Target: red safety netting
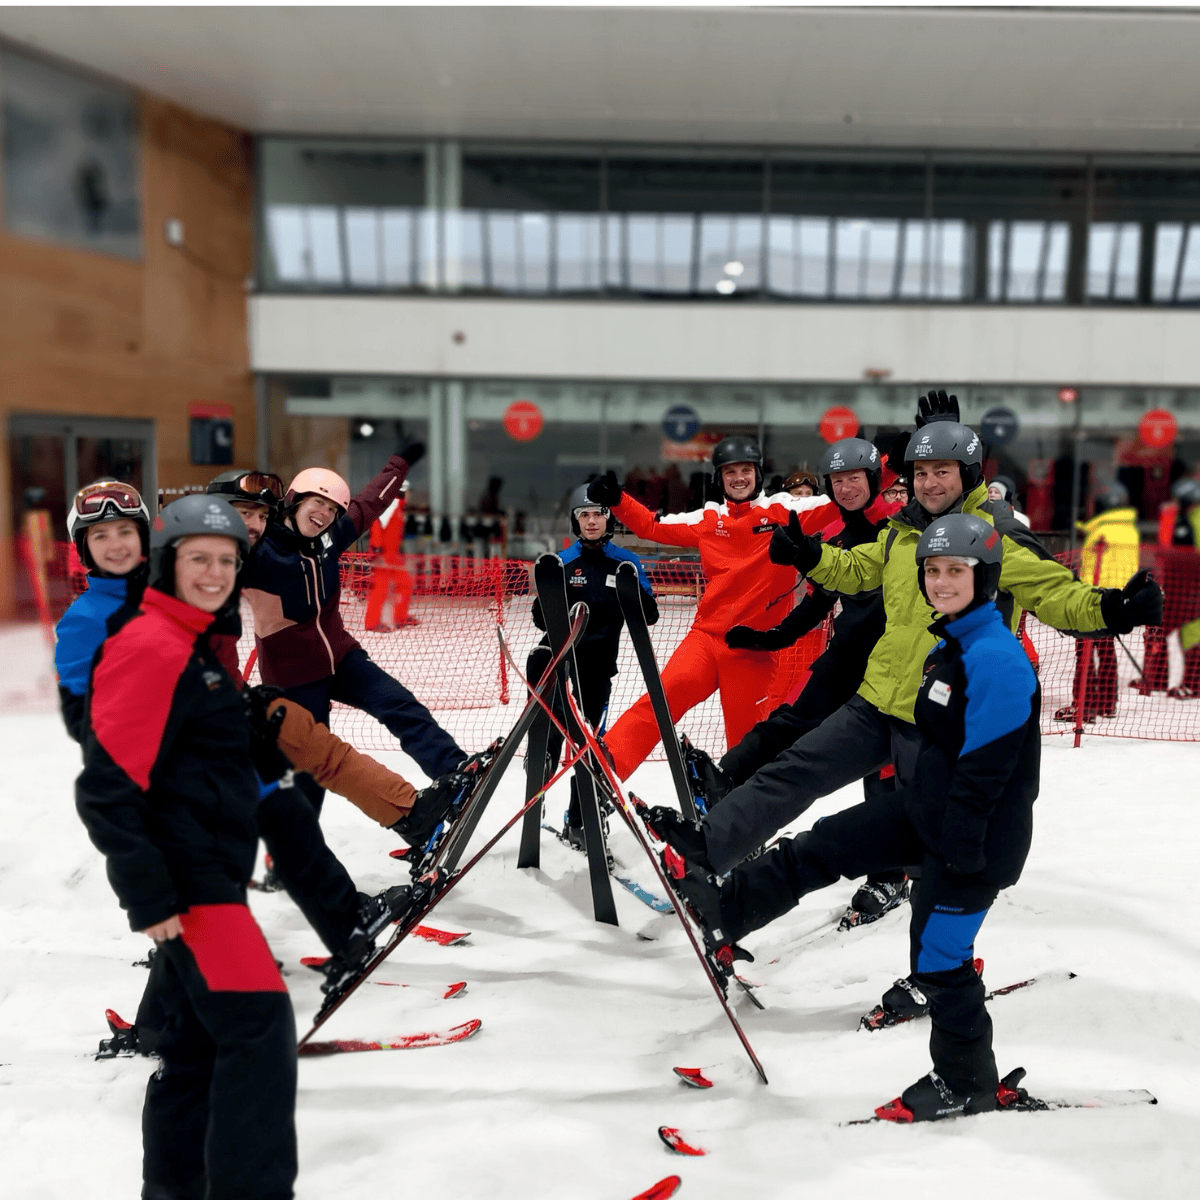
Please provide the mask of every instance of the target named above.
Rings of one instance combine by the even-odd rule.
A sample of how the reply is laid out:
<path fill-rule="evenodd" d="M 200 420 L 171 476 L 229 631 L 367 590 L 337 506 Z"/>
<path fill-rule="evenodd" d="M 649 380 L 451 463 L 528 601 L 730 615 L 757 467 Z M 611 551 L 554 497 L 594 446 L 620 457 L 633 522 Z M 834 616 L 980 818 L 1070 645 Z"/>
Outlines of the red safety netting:
<path fill-rule="evenodd" d="M 396 571 L 376 568 L 369 554 L 343 557 L 343 620 L 376 662 L 410 688 L 466 749 L 477 749 L 509 729 L 519 710 L 523 689 L 501 656 L 496 629 L 501 628 L 520 667 L 541 635 L 530 619 L 532 564 L 519 560 L 410 556 L 405 565 L 408 621 L 394 629 L 365 629 L 368 607 L 380 612 L 380 592 L 396 588 Z M 1028 614 L 1023 629 L 1036 656 L 1043 691 L 1041 728 L 1045 734 L 1090 734 L 1163 740 L 1200 741 L 1200 645 L 1184 653 L 1179 634 L 1190 643 L 1189 623 L 1200 621 L 1200 556 L 1192 549 L 1141 548 L 1142 564 L 1153 569 L 1165 592 L 1164 626 L 1113 639 L 1079 640 L 1060 633 Z M 704 586 L 697 562 L 649 561 L 645 565 L 657 595 L 661 617 L 650 633 L 660 664 L 664 664 L 690 627 Z M 818 630 L 778 656 L 773 692 L 758 714 L 796 694 L 810 663 L 824 645 L 824 630 Z M 398 749 L 389 732 L 361 711 L 336 705 L 331 722 L 334 731 L 364 751 Z M 694 743 L 719 756 L 726 748 L 719 699 L 715 696 L 687 714 L 678 724 Z M 610 726 L 642 693 L 640 672 L 627 638 L 623 640 L 607 718 Z M 49 592 L 55 618 L 82 587 L 84 578 L 71 549 L 61 546 Z M 245 631 L 240 648 L 243 665 L 249 661 L 253 647 L 251 616 L 243 605 Z M 383 614 L 399 622 L 403 615 L 402 602 L 394 614 L 386 603 Z M 1078 555 L 1061 559 L 1077 568 Z"/>

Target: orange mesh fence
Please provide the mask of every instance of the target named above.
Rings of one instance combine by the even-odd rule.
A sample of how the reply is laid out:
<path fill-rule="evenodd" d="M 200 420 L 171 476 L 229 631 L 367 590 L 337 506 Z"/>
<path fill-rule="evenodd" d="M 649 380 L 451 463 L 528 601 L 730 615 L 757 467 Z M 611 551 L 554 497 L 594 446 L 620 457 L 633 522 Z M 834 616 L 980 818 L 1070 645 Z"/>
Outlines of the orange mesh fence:
<path fill-rule="evenodd" d="M 376 662 L 412 690 L 466 749 L 475 750 L 510 729 L 522 702 L 522 687 L 502 659 L 496 632 L 501 627 L 523 672 L 527 654 L 542 636 L 530 620 L 532 564 L 517 560 L 408 555 L 405 566 L 412 583 L 405 624 L 368 630 L 364 622 L 373 591 L 387 586 L 387 572 L 375 569 L 369 554 L 343 557 L 343 620 Z M 1164 549 L 1148 546 L 1141 549 L 1141 563 L 1153 570 L 1164 590 L 1164 625 L 1115 639 L 1074 639 L 1027 615 L 1022 629 L 1037 660 L 1042 689 L 1042 731 L 1046 734 L 1088 734 L 1161 740 L 1200 741 L 1200 555 L 1188 548 Z M 657 595 L 661 617 L 650 634 L 661 667 L 690 628 L 704 583 L 696 562 L 646 561 L 646 568 Z M 778 656 L 771 704 L 793 697 L 825 640 L 821 628 Z M 365 713 L 336 704 L 331 721 L 334 731 L 364 751 L 397 749 L 395 738 Z M 719 701 L 716 695 L 687 714 L 679 724 L 695 743 L 717 756 L 726 750 Z M 50 571 L 50 605 L 55 620 L 83 586 L 84 577 L 71 547 L 60 545 Z M 614 680 L 607 723 L 611 725 L 643 692 L 640 672 L 627 638 L 622 638 L 618 675 Z M 250 613 L 243 605 L 242 664 L 248 661 L 254 646 Z M 1059 559 L 1077 569 L 1079 554 Z"/>

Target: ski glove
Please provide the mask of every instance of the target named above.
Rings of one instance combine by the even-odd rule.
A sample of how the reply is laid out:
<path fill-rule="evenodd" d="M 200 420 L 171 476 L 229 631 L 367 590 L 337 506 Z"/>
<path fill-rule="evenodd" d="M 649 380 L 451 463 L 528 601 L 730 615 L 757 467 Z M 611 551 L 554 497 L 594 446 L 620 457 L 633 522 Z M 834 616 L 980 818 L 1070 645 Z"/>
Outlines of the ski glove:
<path fill-rule="evenodd" d="M 282 695 L 282 689 L 264 685 L 256 687 L 245 686 L 241 693 L 244 709 L 250 729 L 250 755 L 260 780 L 264 783 L 276 783 L 293 769 L 293 765 L 278 747 L 277 742 L 280 728 L 286 716 L 285 706 L 280 705 L 272 712 L 268 711 L 272 703 Z"/>
<path fill-rule="evenodd" d="M 737 625 L 728 630 L 725 635 L 725 642 L 731 649 L 749 649 L 769 651 L 779 650 L 793 643 L 790 638 L 779 626 L 762 632 L 743 625 Z"/>
<path fill-rule="evenodd" d="M 587 497 L 589 502 L 611 509 L 615 507 L 621 500 L 623 493 L 614 471 L 610 470 L 603 476 L 594 479 L 587 486 Z"/>
<path fill-rule="evenodd" d="M 935 392 L 931 390 L 928 394 L 920 397 L 915 421 L 918 428 L 937 421 L 960 422 L 959 402 L 956 395 L 947 395 L 946 391 L 940 390 Z"/>
<path fill-rule="evenodd" d="M 424 457 L 426 450 L 425 444 L 417 441 L 401 444 L 396 451 L 396 456 L 404 459 L 410 470 Z"/>
<path fill-rule="evenodd" d="M 800 574 L 806 575 L 819 563 L 823 544 L 819 538 L 804 533 L 801 527 L 798 514 L 792 511 L 787 527 L 777 526 L 772 534 L 769 546 L 769 559 L 778 565 L 793 565 Z"/>
<path fill-rule="evenodd" d="M 1161 590 L 1148 571 L 1144 568 L 1138 572 L 1120 589 L 1104 589 L 1101 598 L 1101 613 L 1108 631 L 1118 634 L 1128 634 L 1137 626 L 1147 625 L 1154 626 L 1161 625 L 1163 617 L 1163 598 Z"/>

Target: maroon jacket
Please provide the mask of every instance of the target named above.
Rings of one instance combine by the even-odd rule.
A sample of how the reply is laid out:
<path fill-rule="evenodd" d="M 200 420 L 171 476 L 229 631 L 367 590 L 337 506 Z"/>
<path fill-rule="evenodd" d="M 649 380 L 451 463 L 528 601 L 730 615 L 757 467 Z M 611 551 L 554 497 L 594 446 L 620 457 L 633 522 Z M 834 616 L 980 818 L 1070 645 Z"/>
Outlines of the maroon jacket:
<path fill-rule="evenodd" d="M 262 682 L 286 688 L 315 682 L 332 674 L 346 654 L 359 645 L 343 626 L 340 610 L 339 556 L 361 536 L 399 494 L 409 467 L 402 457 L 392 456 L 379 474 L 351 501 L 346 514 L 316 538 L 305 538 L 288 525 L 271 523 L 252 552 L 243 575 L 242 591 L 252 608 Z"/>

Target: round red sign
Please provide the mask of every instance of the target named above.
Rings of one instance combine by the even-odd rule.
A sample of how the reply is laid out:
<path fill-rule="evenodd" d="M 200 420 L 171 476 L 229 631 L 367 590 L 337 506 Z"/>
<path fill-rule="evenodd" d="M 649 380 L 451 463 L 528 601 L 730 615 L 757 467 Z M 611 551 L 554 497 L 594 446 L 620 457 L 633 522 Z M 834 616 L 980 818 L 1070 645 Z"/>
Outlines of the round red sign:
<path fill-rule="evenodd" d="M 541 411 L 533 402 L 522 400 L 510 404 L 505 411 L 503 418 L 504 428 L 511 438 L 519 442 L 527 442 L 535 439 L 543 429 L 544 421 Z"/>
<path fill-rule="evenodd" d="M 831 444 L 842 439 L 855 436 L 859 429 L 859 421 L 852 409 L 842 406 L 832 406 L 824 413 L 819 423 L 819 431 L 823 439 Z"/>
<path fill-rule="evenodd" d="M 1138 431 L 1140 439 L 1145 446 L 1152 448 L 1163 448 L 1174 442 L 1177 434 L 1177 421 L 1169 410 L 1153 409 L 1146 412 L 1139 423 Z"/>

